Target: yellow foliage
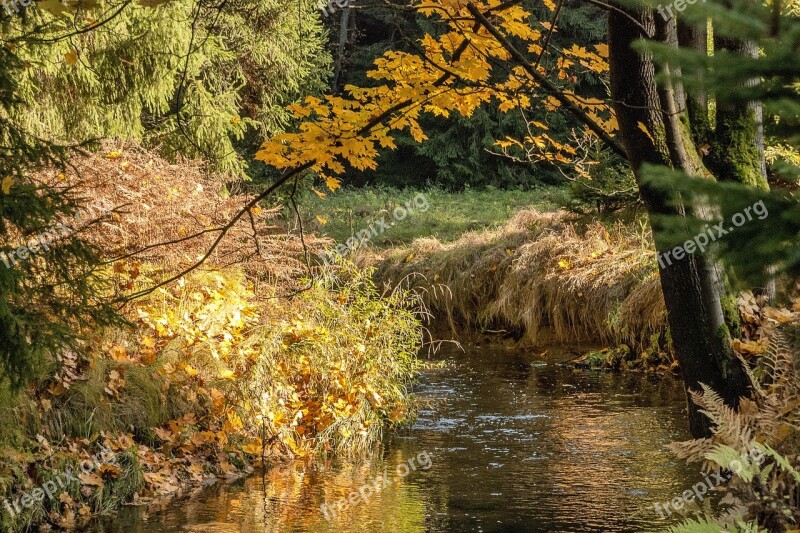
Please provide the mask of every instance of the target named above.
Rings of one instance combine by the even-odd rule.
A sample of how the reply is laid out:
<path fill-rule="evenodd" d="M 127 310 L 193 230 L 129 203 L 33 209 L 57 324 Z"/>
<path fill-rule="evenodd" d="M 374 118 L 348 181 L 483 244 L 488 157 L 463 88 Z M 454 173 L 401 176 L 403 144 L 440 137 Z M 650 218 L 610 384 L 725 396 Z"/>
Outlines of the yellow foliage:
<path fill-rule="evenodd" d="M 480 105 L 495 101 L 503 112 L 531 106 L 529 94 L 535 93 L 536 84 L 524 69 L 515 66 L 502 80 L 493 69 L 493 61 L 509 59 L 509 54 L 482 26 L 475 32 L 474 21 L 463 0 L 425 0 L 415 7 L 423 15 L 439 18 L 448 29 L 439 36 L 426 35 L 420 40 L 421 54 L 391 50 L 375 61 L 367 76 L 384 84 L 366 88 L 346 85 L 346 97 L 326 95 L 323 99 L 311 96 L 288 107 L 295 117 L 302 120 L 296 131 L 277 135 L 265 142 L 257 153 L 256 158 L 281 170 L 309 166 L 318 173 L 343 174 L 346 164 L 358 170 L 375 169 L 379 148 L 395 148 L 393 132 L 407 130 L 418 143 L 428 139 L 418 121 L 421 111 L 447 118 L 453 111 L 469 118 Z M 523 43 L 530 52 L 541 53 L 542 32 L 531 24 L 531 14 L 521 6 L 503 4 L 497 0 L 486 0 L 474 3 L 483 13 L 491 9 L 494 23 L 499 30 Z M 596 52 L 574 45 L 563 50 L 553 73 L 558 80 L 576 81 L 575 67 L 602 75 L 608 70 L 606 45 L 595 45 Z M 575 98 L 574 102 L 580 107 L 590 110 L 596 121 L 609 132 L 617 128 L 613 113 L 605 101 Z M 568 163 L 570 154 L 552 139 L 536 144 L 544 153 L 542 159 Z M 339 187 L 339 181 L 326 176 L 326 184 L 332 191 Z M 544 101 L 548 108 L 554 109 L 561 104 L 551 96 Z M 548 0 L 544 4 L 552 10 L 556 4 Z M 549 22 L 539 22 L 542 27 L 549 30 Z"/>

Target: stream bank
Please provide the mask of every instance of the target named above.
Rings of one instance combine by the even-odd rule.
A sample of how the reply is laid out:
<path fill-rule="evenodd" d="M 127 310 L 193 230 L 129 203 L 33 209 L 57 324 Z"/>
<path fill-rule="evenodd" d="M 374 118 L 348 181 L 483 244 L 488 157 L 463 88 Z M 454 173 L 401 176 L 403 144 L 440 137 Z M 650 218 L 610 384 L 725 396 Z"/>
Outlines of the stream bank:
<path fill-rule="evenodd" d="M 188 500 L 175 502 L 156 512 L 143 507 L 125 508 L 117 517 L 94 524 L 91 533 L 145 533 L 177 530 L 208 533 L 249 532 L 381 532 L 388 527 L 401 532 L 524 532 L 567 531 L 578 532 L 655 530 L 675 522 L 660 519 L 653 505 L 670 499 L 695 483 L 698 473 L 674 457 L 665 447 L 669 442 L 686 439 L 684 392 L 680 380 L 637 373 L 620 374 L 570 368 L 556 363 L 569 355 L 551 350 L 547 361 L 511 350 L 481 347 L 462 352 L 446 347 L 434 357 L 445 365 L 424 369 L 414 391 L 426 404 L 413 426 L 393 434 L 366 459 L 291 464 L 239 481 L 212 487 Z M 361 490 L 388 471 L 390 484 L 364 501 L 360 498 L 327 521 L 320 509 Z M 400 475 L 407 465 L 424 456 L 429 455 L 429 466 Z"/>
<path fill-rule="evenodd" d="M 614 366 L 624 361 L 627 366 L 643 368 L 670 367 L 672 363 L 665 308 L 648 230 L 634 222 L 607 224 L 595 218 L 580 217 L 563 211 L 544 212 L 523 209 L 500 229 L 469 232 L 454 242 L 443 243 L 434 238 L 419 238 L 408 246 L 390 250 L 368 260 L 377 265 L 375 279 L 388 288 L 401 284 L 416 288 L 433 314 L 446 322 L 456 337 L 466 330 L 502 333 L 523 348 L 550 344 L 585 345 L 609 349 L 609 354 L 595 357 Z"/>

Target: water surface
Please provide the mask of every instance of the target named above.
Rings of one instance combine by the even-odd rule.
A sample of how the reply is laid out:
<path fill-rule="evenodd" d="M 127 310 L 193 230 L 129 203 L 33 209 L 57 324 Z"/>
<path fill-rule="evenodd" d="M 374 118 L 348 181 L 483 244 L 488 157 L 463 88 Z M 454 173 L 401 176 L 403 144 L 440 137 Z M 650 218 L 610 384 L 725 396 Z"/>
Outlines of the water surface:
<path fill-rule="evenodd" d="M 680 382 L 635 374 L 616 374 L 577 370 L 506 351 L 478 348 L 463 353 L 450 351 L 439 355 L 448 362 L 445 367 L 424 372 L 415 391 L 428 402 L 414 427 L 393 436 L 367 461 L 288 465 L 230 484 L 221 484 L 155 512 L 137 506 L 93 526 L 93 532 L 346 532 L 599 532 L 657 530 L 670 523 L 659 517 L 652 504 L 673 499 L 697 481 L 698 473 L 672 457 L 665 447 L 670 441 L 688 439 L 684 397 Z M 324 516 L 319 507 L 353 495 L 352 505 Z M 389 483 L 375 486 L 376 476 Z M 357 494 L 361 488 L 368 501 Z"/>

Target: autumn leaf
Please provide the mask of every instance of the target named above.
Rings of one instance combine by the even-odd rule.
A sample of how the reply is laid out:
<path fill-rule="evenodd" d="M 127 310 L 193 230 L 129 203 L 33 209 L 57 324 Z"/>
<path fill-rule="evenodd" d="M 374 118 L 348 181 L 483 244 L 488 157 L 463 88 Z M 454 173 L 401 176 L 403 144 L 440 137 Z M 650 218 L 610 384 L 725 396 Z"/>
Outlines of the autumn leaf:
<path fill-rule="evenodd" d="M 76 50 L 74 49 L 73 49 L 68 52 L 64 54 L 64 59 L 66 64 L 69 65 L 75 65 L 78 61 L 78 55 Z"/>
<path fill-rule="evenodd" d="M 793 317 L 793 313 L 787 309 L 780 309 L 772 307 L 765 307 L 763 312 L 765 317 L 778 323 L 783 324 L 789 322 Z"/>
<path fill-rule="evenodd" d="M 251 441 L 246 444 L 242 446 L 242 450 L 246 453 L 253 455 L 261 455 L 263 448 L 263 443 L 260 438 Z"/>
<path fill-rule="evenodd" d="M 83 486 L 87 486 L 102 487 L 104 484 L 103 479 L 99 476 L 90 472 L 88 473 L 83 472 L 78 476 Z"/>
<path fill-rule="evenodd" d="M 325 183 L 328 188 L 331 192 L 335 192 L 337 189 L 341 187 L 341 182 L 339 179 L 332 177 L 326 177 L 325 179 Z"/>
<path fill-rule="evenodd" d="M 60 381 L 54 384 L 53 384 L 48 388 L 48 392 L 54 396 L 59 396 L 63 394 L 67 390 L 67 386 L 62 382 Z"/>
<path fill-rule="evenodd" d="M 117 345 L 115 345 L 109 350 L 109 354 L 113 360 L 120 362 L 128 361 L 127 351 L 125 347 Z"/>
<path fill-rule="evenodd" d="M 2 190 L 3 194 L 7 195 L 10 194 L 10 191 L 15 181 L 11 176 L 6 176 L 2 181 L 2 183 L 0 187 Z"/>
<path fill-rule="evenodd" d="M 764 339 L 757 341 L 745 341 L 738 339 L 732 339 L 732 346 L 734 350 L 745 355 L 758 355 L 764 353 L 768 347 L 768 342 Z"/>
<path fill-rule="evenodd" d="M 315 217 L 317 221 L 324 225 L 327 224 L 328 220 L 328 219 L 320 215 L 316 215 L 316 217 Z"/>
<path fill-rule="evenodd" d="M 640 121 L 637 124 L 638 129 L 645 133 L 645 134 L 652 143 L 656 143 L 654 139 L 647 128 L 645 124 Z"/>

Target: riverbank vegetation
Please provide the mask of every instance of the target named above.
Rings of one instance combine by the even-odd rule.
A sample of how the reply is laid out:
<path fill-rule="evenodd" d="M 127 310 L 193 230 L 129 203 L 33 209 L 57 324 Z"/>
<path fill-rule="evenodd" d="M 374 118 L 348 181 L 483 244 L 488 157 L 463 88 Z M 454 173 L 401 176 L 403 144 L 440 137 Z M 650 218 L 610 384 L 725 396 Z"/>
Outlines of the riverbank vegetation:
<path fill-rule="evenodd" d="M 401 290 L 379 294 L 369 273 L 344 262 L 306 279 L 301 241 L 274 226 L 274 233 L 251 235 L 249 225 L 234 226 L 226 244 L 199 269 L 153 291 L 157 281 L 181 272 L 208 248 L 209 240 L 148 249 L 153 244 L 178 240 L 226 214 L 233 202 L 220 181 L 191 163 L 170 164 L 140 149 L 108 147 L 98 155 L 72 160 L 74 171 L 54 176 L 99 205 L 120 206 L 77 228 L 87 243 L 97 243 L 121 257 L 143 249 L 148 251 L 97 269 L 107 299 L 121 293 L 144 292 L 119 312 L 121 322 L 80 330 L 80 338 L 55 361 L 41 360 L 25 388 L 2 397 L 0 444 L 4 452 L 0 472 L 0 496 L 12 505 L 1 521 L 4 531 L 18 531 L 42 522 L 71 528 L 122 504 L 162 498 L 214 480 L 241 476 L 260 466 L 323 455 L 354 456 L 371 451 L 386 430 L 411 418 L 415 408 L 407 389 L 415 374 L 422 333 L 418 314 L 422 309 L 413 293 Z M 71 469 L 77 473 L 52 496 L 21 503 L 21 499 Z M 115 454 L 115 461 L 88 472 L 80 472 L 81 461 L 103 450 Z M 278 209 L 253 213 L 262 224 L 277 216 Z M 261 257 L 241 251 L 255 238 Z"/>
<path fill-rule="evenodd" d="M 447 317 L 454 331 L 462 329 L 502 330 L 530 345 L 553 343 L 572 345 L 606 343 L 625 344 L 642 357 L 644 366 L 667 359 L 665 352 L 669 352 L 665 311 L 657 274 L 657 266 L 650 248 L 651 238 L 645 224 L 602 223 L 598 220 L 576 218 L 563 211 L 546 212 L 523 210 L 499 230 L 470 232 L 451 243 L 442 243 L 435 238 L 419 239 L 410 246 L 388 252 L 377 273 L 378 279 L 392 286 L 407 278 L 409 284 L 430 287 L 425 292 L 428 305 Z M 420 280 L 410 276 L 415 273 L 421 274 Z M 435 290 L 438 284 L 448 290 Z"/>
<path fill-rule="evenodd" d="M 798 3 L 706 2 L 689 5 L 676 25 L 646 6 L 457 0 L 342 8 L 325 21 L 312 0 L 161 1 L 9 0 L 0 16 L 0 412 L 2 529 L 23 531 L 42 523 L 68 529 L 126 502 L 144 503 L 216 479 L 237 477 L 276 461 L 362 454 L 376 448 L 385 432 L 412 419 L 416 405 L 410 392 L 426 330 L 421 319 L 436 315 L 452 328 L 498 332 L 529 345 L 576 344 L 593 349 L 580 362 L 598 367 L 679 369 L 689 398 L 687 424 L 695 440 L 674 447 L 681 457 L 730 471 L 732 455 L 756 448 L 770 459 L 758 470 L 741 470 L 729 489 L 741 504 L 733 519 L 743 531 L 789 531 L 798 525 L 796 340 L 798 204 Z M 687 530 L 718 527 L 709 522 L 685 524 Z"/>

